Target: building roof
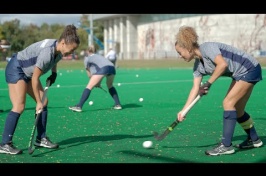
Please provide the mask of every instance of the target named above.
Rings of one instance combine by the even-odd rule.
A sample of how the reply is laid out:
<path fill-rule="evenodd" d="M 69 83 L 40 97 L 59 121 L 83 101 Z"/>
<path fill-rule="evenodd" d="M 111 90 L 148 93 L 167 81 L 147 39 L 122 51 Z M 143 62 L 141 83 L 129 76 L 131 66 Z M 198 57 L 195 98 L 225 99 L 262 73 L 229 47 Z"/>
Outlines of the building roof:
<path fill-rule="evenodd" d="M 106 20 L 114 18 L 127 16 L 130 15 L 142 15 L 140 14 L 92 14 L 93 16 L 93 20 L 97 20 L 101 21 L 102 20 Z M 86 14 L 89 15 L 91 14 Z"/>

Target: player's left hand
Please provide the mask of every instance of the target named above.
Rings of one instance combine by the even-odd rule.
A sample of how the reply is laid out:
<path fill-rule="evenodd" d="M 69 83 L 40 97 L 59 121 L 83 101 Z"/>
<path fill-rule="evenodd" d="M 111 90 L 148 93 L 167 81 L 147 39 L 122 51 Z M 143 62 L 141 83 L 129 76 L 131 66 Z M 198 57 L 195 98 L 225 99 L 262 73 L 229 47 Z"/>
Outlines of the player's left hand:
<path fill-rule="evenodd" d="M 205 95 L 209 92 L 208 91 L 210 88 L 212 84 L 207 81 L 202 85 L 200 86 L 199 91 L 199 95 L 202 95 L 200 96 Z"/>
<path fill-rule="evenodd" d="M 52 72 L 52 73 L 46 80 L 47 83 L 50 79 L 50 86 L 55 82 L 57 75 L 57 73 L 56 72 Z"/>

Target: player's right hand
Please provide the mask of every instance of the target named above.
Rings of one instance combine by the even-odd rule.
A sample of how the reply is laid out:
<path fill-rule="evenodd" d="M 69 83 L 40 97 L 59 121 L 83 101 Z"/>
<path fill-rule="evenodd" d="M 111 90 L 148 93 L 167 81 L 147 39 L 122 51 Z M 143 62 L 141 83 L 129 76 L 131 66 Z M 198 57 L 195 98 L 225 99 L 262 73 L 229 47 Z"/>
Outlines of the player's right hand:
<path fill-rule="evenodd" d="M 43 104 L 41 103 L 37 103 L 36 106 L 35 112 L 36 111 L 35 113 L 37 114 L 41 112 L 43 108 Z"/>
<path fill-rule="evenodd" d="M 177 119 L 180 123 L 181 122 L 184 120 L 185 120 L 185 115 L 183 118 L 182 113 L 182 112 L 181 110 L 178 114 L 177 112 Z"/>

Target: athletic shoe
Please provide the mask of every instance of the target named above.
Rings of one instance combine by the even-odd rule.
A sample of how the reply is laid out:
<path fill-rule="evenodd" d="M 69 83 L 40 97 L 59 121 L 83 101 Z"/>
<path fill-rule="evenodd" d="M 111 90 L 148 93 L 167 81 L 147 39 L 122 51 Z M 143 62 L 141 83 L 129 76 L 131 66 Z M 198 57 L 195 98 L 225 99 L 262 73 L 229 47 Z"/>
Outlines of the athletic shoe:
<path fill-rule="evenodd" d="M 0 153 L 12 154 L 14 155 L 23 153 L 22 152 L 22 150 L 17 149 L 13 144 L 12 142 L 2 145 L 1 143 L 0 148 Z"/>
<path fill-rule="evenodd" d="M 73 107 L 69 107 L 70 110 L 78 112 L 82 112 L 82 111 L 81 107 L 75 106 L 71 106 Z"/>
<path fill-rule="evenodd" d="M 231 143 L 231 146 L 227 147 L 224 146 L 223 143 L 219 143 L 216 147 L 210 150 L 205 151 L 206 156 L 207 155 L 211 155 L 214 156 L 226 154 L 233 154 L 235 151 Z"/>
<path fill-rule="evenodd" d="M 122 108 L 122 106 L 120 105 L 115 105 L 113 108 L 117 110 L 121 110 Z"/>
<path fill-rule="evenodd" d="M 52 149 L 60 147 L 58 146 L 60 145 L 51 142 L 48 137 L 45 137 L 40 140 L 38 139 L 37 138 L 34 145 L 39 147 L 52 148 Z"/>
<path fill-rule="evenodd" d="M 236 145 L 235 147 L 242 149 L 255 148 L 257 148 L 263 145 L 263 142 L 259 139 L 255 141 L 252 141 L 251 139 L 247 139 L 241 143 Z"/>

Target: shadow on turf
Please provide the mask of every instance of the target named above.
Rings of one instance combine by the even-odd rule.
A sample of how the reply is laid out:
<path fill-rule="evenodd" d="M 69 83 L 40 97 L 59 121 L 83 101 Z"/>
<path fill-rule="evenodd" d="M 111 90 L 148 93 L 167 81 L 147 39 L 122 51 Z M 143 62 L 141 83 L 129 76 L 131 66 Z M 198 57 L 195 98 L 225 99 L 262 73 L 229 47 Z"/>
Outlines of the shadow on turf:
<path fill-rule="evenodd" d="M 121 139 L 132 138 L 138 138 L 136 139 L 142 138 L 146 138 L 154 136 L 152 135 L 144 135 L 140 136 L 130 135 L 125 135 L 119 134 L 121 135 L 114 135 L 96 136 L 86 136 L 70 138 L 62 141 L 57 144 L 62 145 L 74 144 L 67 147 L 70 147 L 75 146 L 90 142 L 108 141 L 121 140 Z"/>
<path fill-rule="evenodd" d="M 88 136 L 76 137 L 67 139 L 57 143 L 59 144 L 59 149 L 49 150 L 48 152 L 44 152 L 40 154 L 36 155 L 31 155 L 34 157 L 39 157 L 44 156 L 48 153 L 54 152 L 59 150 L 63 150 L 63 149 L 77 146 L 88 143 L 94 142 L 107 141 L 111 141 L 124 139 L 129 138 L 135 138 L 139 139 L 140 138 L 148 138 L 154 136 L 152 135 L 143 135 L 139 136 L 131 135 L 124 135 L 122 134 L 118 135 L 114 135 L 96 136 Z M 64 146 L 66 147 L 61 147 Z M 25 150 L 27 150 L 26 148 Z"/>
<path fill-rule="evenodd" d="M 10 112 L 11 109 L 5 110 L 2 109 L 2 112 L 0 112 L 2 114 Z"/>
<path fill-rule="evenodd" d="M 29 108 L 25 108 L 24 112 L 28 110 L 34 112 L 32 113 L 34 117 L 35 107 L 27 107 Z M 8 112 L 8 113 L 12 110 L 10 109 L 6 109 L 8 110 L 4 110 L 4 112 Z M 62 106 L 62 108 L 63 108 L 63 107 Z"/>
<path fill-rule="evenodd" d="M 60 147 L 56 149 L 47 149 L 40 147 L 36 147 L 34 153 L 31 154 L 32 157 L 39 157 L 48 156 L 46 154 L 61 150 L 66 149 L 64 148 L 60 148 Z M 47 152 L 41 152 L 43 153 L 38 152 L 38 149 L 45 150 L 47 150 Z M 28 153 L 28 149 L 23 149 L 23 153 Z"/>
<path fill-rule="evenodd" d="M 191 147 L 195 148 L 193 147 L 202 148 L 210 147 L 214 146 L 213 147 L 217 145 L 217 143 L 215 143 L 211 144 L 198 146 L 193 145 L 195 146 L 190 146 L 179 144 L 181 145 L 175 146 L 162 146 L 162 148 L 185 148 L 183 147 L 187 148 Z M 243 141 L 245 140 L 247 136 L 245 135 L 239 135 L 241 136 L 237 136 L 233 137 L 233 141 L 231 142 L 236 143 L 232 145 L 235 145 L 239 143 L 235 142 L 236 141 Z M 262 147 L 264 147 L 265 144 L 266 146 L 266 136 L 260 136 L 261 141 L 262 139 L 263 145 Z M 237 148 L 236 147 L 236 152 L 240 152 L 244 150 L 246 150 L 244 151 L 250 150 L 255 148 L 244 149 L 241 149 L 241 150 Z M 266 162 L 266 159 L 265 160 Z"/>
<path fill-rule="evenodd" d="M 164 164 L 164 162 L 169 163 L 193 163 L 193 162 L 185 160 L 175 159 L 168 157 L 160 156 L 152 154 L 140 152 L 133 151 L 124 150 L 116 152 L 120 154 L 122 153 L 123 154 L 130 155 L 134 157 L 139 157 L 148 158 L 152 160 L 159 160 L 163 162 Z"/>
<path fill-rule="evenodd" d="M 138 108 L 143 106 L 141 105 L 135 104 L 131 103 L 133 104 L 123 104 L 122 107 L 123 109 L 134 108 Z M 99 109 L 90 110 L 88 111 L 92 111 L 107 110 L 111 110 L 109 109 L 113 110 L 113 107 L 109 108 L 105 108 Z M 85 112 L 84 110 L 83 112 Z"/>
<path fill-rule="evenodd" d="M 137 108 L 142 107 L 142 105 L 131 103 L 129 104 L 124 104 L 122 105 L 123 109 L 132 108 Z"/>
<path fill-rule="evenodd" d="M 130 103 L 131 104 L 126 104 L 122 105 L 123 109 L 134 108 L 139 108 L 144 106 L 138 104 Z M 34 113 L 35 107 L 28 107 L 30 108 L 25 108 L 24 112 L 25 111 L 28 110 L 33 111 L 33 115 Z M 110 108 L 104 108 L 105 109 L 101 109 L 89 110 L 92 111 L 107 110 L 111 109 Z M 8 110 L 3 110 L 2 114 L 3 112 L 3 114 L 7 112 L 9 112 L 12 110 L 10 109 L 6 109 Z M 64 108 L 65 110 L 65 107 L 49 107 L 49 109 L 56 108 Z M 112 109 L 113 109 L 112 107 L 111 110 Z"/>

